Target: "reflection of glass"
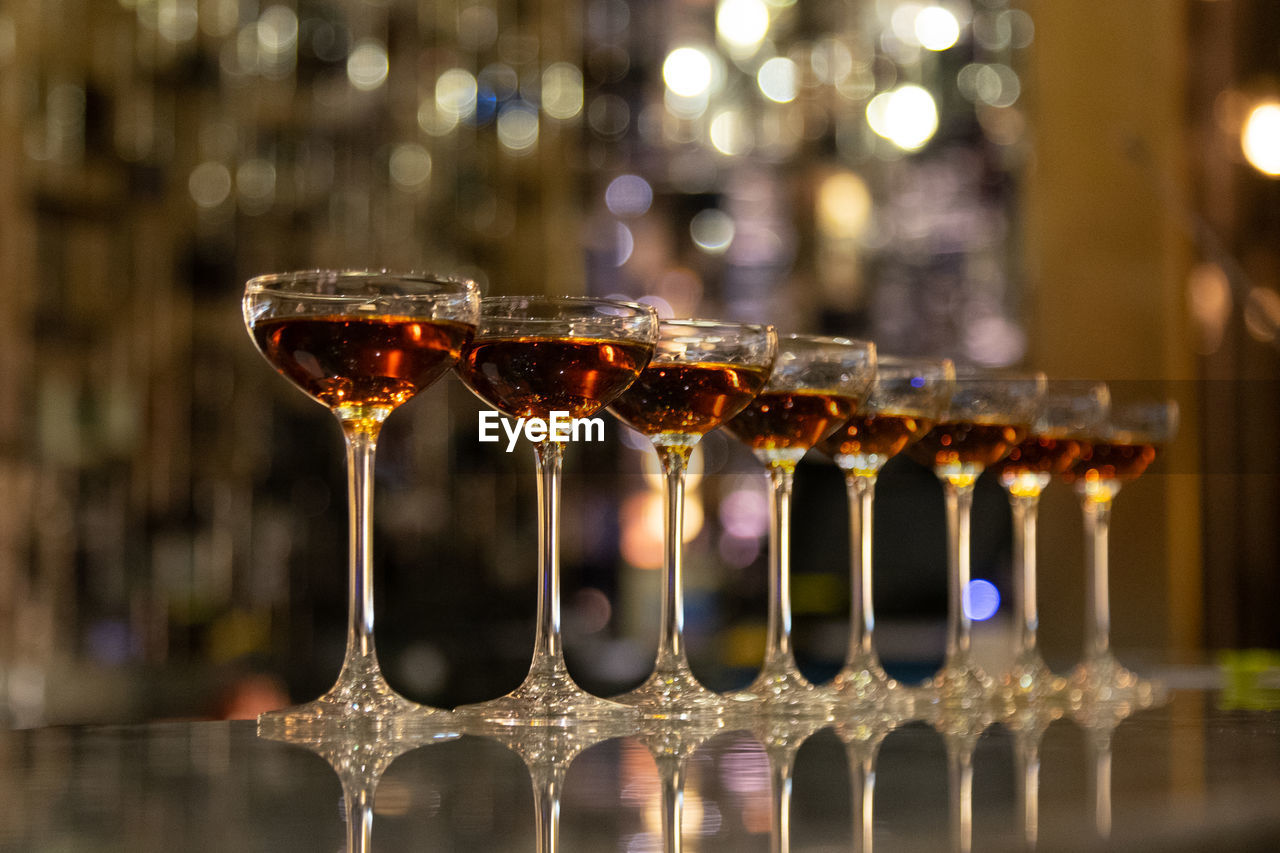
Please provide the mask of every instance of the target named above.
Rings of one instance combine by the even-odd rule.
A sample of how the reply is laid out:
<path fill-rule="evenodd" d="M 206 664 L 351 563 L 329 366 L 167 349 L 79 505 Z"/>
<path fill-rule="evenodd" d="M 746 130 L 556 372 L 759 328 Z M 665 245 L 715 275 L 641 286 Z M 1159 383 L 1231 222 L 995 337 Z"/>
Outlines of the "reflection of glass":
<path fill-rule="evenodd" d="M 670 718 L 720 712 L 724 704 L 718 695 L 701 686 L 690 669 L 683 641 L 683 592 L 682 559 L 684 476 L 690 454 L 701 437 L 741 411 L 766 383 L 776 355 L 777 341 L 772 327 L 693 320 L 662 321 L 653 359 L 632 385 L 609 408 L 622 421 L 648 437 L 656 448 L 665 477 L 666 515 L 664 529 L 665 547 L 661 622 L 658 651 L 653 672 L 641 686 L 614 700 L 638 707 L 645 714 Z"/>
<path fill-rule="evenodd" d="M 1007 694 L 1008 701 L 1001 723 L 1012 732 L 1014 741 L 1015 781 L 1020 805 L 1023 840 L 1027 850 L 1034 850 L 1038 844 L 1039 821 L 1040 744 L 1049 725 L 1063 716 L 1062 695 L 1046 689 L 1029 693 Z"/>
<path fill-rule="evenodd" d="M 347 830 L 346 853 L 371 853 L 374 794 L 382 774 L 397 757 L 422 746 L 459 738 L 459 733 L 448 728 L 450 715 L 441 714 L 432 719 L 432 725 L 439 721 L 439 728 L 418 727 L 412 739 L 397 738 L 389 739 L 380 731 L 376 720 L 357 721 L 336 736 L 322 733 L 317 728 L 291 729 L 273 725 L 259 726 L 260 737 L 302 747 L 318 754 L 332 765 L 342 784 Z"/>
<path fill-rule="evenodd" d="M 799 749 L 807 739 L 827 725 L 826 721 L 813 716 L 805 717 L 790 717 L 772 715 L 753 718 L 749 728 L 755 738 L 764 746 L 770 768 L 771 824 L 771 853 L 790 853 L 790 835 L 791 797 L 796 756 Z"/>
<path fill-rule="evenodd" d="M 514 726 L 505 721 L 492 721 L 473 718 L 462 723 L 464 734 L 487 737 L 497 740 L 520 756 L 529 771 L 533 788 L 537 842 L 536 853 L 555 853 L 559 848 L 559 824 L 561 799 L 568 768 L 575 758 L 586 749 L 603 741 L 631 734 L 634 729 L 625 719 L 599 720 L 582 720 L 553 725 L 527 725 Z"/>
<path fill-rule="evenodd" d="M 1053 476 L 1063 474 L 1087 447 L 1087 439 L 1096 435 L 1106 421 L 1110 402 L 1109 390 L 1104 383 L 1066 380 L 1049 380 L 1030 435 L 992 468 L 1008 495 L 1013 519 L 1013 573 L 1014 603 L 1018 618 L 1013 664 L 1002 678 L 1002 684 L 1014 699 L 1027 699 L 1045 694 L 1053 689 L 1052 676 L 1037 647 L 1038 614 L 1036 588 L 1036 533 L 1037 511 L 1041 493 Z"/>
<path fill-rule="evenodd" d="M 312 725 L 343 726 L 368 718 L 402 728 L 435 712 L 401 697 L 385 682 L 375 654 L 372 579 L 372 491 L 376 442 L 383 420 L 397 407 L 439 378 L 455 361 L 475 330 L 479 299 L 476 286 L 468 281 L 360 271 L 314 271 L 257 277 L 247 283 L 243 300 L 244 321 L 259 350 L 280 373 L 335 414 L 346 438 L 350 529 L 348 635 L 346 652 L 338 680 L 328 693 L 313 702 L 264 715 L 262 719 L 286 726 Z"/>
<path fill-rule="evenodd" d="M 985 730 L 993 721 L 994 715 L 989 705 L 984 701 L 963 707 L 943 701 L 932 703 L 929 721 L 943 736 L 947 754 L 949 790 L 949 816 L 951 848 L 956 853 L 969 853 L 972 849 L 973 817 L 973 758 L 977 743 Z"/>
<path fill-rule="evenodd" d="M 1085 657 L 1070 676 L 1074 686 L 1105 698 L 1109 692 L 1132 691 L 1138 683 L 1137 677 L 1117 661 L 1110 649 L 1110 635 L 1108 537 L 1112 501 L 1122 486 L 1137 479 L 1155 458 L 1158 448 L 1172 440 L 1177 429 L 1178 407 L 1173 401 L 1148 401 L 1113 406 L 1108 420 L 1078 460 L 1064 473 L 1064 479 L 1074 484 L 1082 502 L 1086 543 L 1086 596 Z"/>
<path fill-rule="evenodd" d="M 851 776 L 854 852 L 859 853 L 872 853 L 874 844 L 874 799 L 876 775 L 875 766 L 881 743 L 898 724 L 906 719 L 885 708 L 872 706 L 844 719 L 835 725 L 835 732 L 845 746 Z"/>
<path fill-rule="evenodd" d="M 845 339 L 792 335 L 779 338 L 777 361 L 766 388 L 742 412 L 725 426 L 765 464 L 772 484 L 769 559 L 769 610 L 765 657 L 762 670 L 749 687 L 728 697 L 736 704 L 766 703 L 767 710 L 794 711 L 804 708 L 825 714 L 825 698 L 798 670 L 791 644 L 790 569 L 790 505 L 795 466 L 808 450 L 851 417 L 874 376 L 875 350 L 873 343 Z"/>
<path fill-rule="evenodd" d="M 967 370 L 959 371 L 946 415 L 932 430 L 906 451 L 912 458 L 934 470 L 943 485 L 946 502 L 948 538 L 948 629 L 945 661 L 934 679 L 938 700 L 967 707 L 983 702 L 991 680 L 971 658 L 971 620 L 964 603 L 970 578 L 970 520 L 974 487 L 978 476 L 987 467 L 1000 460 L 1027 435 L 1047 380 L 1042 373 L 1018 374 Z"/>
<path fill-rule="evenodd" d="M 457 370 L 465 384 L 485 402 L 511 417 L 550 420 L 555 412 L 573 418 L 588 418 L 610 403 L 635 380 L 651 358 L 657 333 L 657 315 L 648 306 L 598 299 L 559 297 L 497 297 L 484 299 L 475 340 L 465 349 Z M 613 714 L 635 715 L 631 708 L 589 695 L 572 680 L 564 663 L 560 618 L 559 525 L 560 485 L 563 443 L 548 432 L 535 444 L 540 518 L 536 643 L 529 675 L 517 689 L 502 698 L 457 709 L 459 713 L 511 722 L 583 719 Z"/>
<path fill-rule="evenodd" d="M 851 592 L 851 633 L 846 662 L 829 686 L 832 697 L 841 704 L 862 705 L 881 701 L 893 682 L 884 671 L 873 644 L 874 616 L 872 585 L 872 512 L 877 475 L 885 463 L 912 442 L 928 432 L 944 411 L 952 390 L 955 370 L 949 360 L 878 358 L 875 378 L 866 399 L 854 416 L 817 446 L 832 458 L 845 476 L 850 508 Z"/>
<path fill-rule="evenodd" d="M 698 747 L 724 730 L 724 722 L 719 716 L 699 716 L 689 719 L 651 719 L 645 723 L 639 734 L 640 739 L 650 751 L 658 771 L 661 786 L 662 806 L 662 833 L 664 853 L 679 853 L 683 848 L 684 783 L 688 759 Z"/>
<path fill-rule="evenodd" d="M 1094 822 L 1098 837 L 1104 841 L 1110 838 L 1112 821 L 1112 736 L 1123 721 L 1137 711 L 1159 706 L 1168 699 L 1163 684 L 1135 677 L 1129 689 L 1117 692 L 1113 683 L 1081 685 L 1075 682 L 1067 695 L 1072 717 L 1086 732 L 1092 768 L 1090 779 L 1090 792 L 1094 807 Z"/>

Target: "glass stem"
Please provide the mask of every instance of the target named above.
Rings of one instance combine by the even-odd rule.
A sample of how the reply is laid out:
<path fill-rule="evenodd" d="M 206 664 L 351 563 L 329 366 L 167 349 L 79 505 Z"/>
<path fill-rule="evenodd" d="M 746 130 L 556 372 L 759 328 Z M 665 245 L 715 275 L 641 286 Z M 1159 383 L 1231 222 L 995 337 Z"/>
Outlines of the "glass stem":
<path fill-rule="evenodd" d="M 771 826 L 771 853 L 790 853 L 790 805 L 793 781 L 794 755 L 776 757 L 770 756 L 772 817 Z"/>
<path fill-rule="evenodd" d="M 952 836 L 952 850 L 956 853 L 970 853 L 972 848 L 973 788 L 973 746 L 969 744 L 957 744 L 948 748 L 948 761 L 950 801 L 950 820 Z"/>
<path fill-rule="evenodd" d="M 969 655 L 971 644 L 971 621 L 963 605 L 964 596 L 970 580 L 970 566 L 971 550 L 970 541 L 971 513 L 974 487 L 971 479 L 960 483 L 944 480 L 944 490 L 947 520 L 948 548 L 948 628 L 946 651 L 947 662 L 952 662 L 965 658 Z"/>
<path fill-rule="evenodd" d="M 348 636 L 343 668 L 344 672 L 353 668 L 365 671 L 377 668 L 374 640 L 374 609 L 372 571 L 372 506 L 377 427 L 344 424 L 348 473 L 349 527 L 349 575 Z"/>
<path fill-rule="evenodd" d="M 685 770 L 682 761 L 673 761 L 674 766 L 669 768 L 660 768 L 662 787 L 662 832 L 664 853 L 680 853 L 683 848 L 682 842 L 683 798 Z"/>
<path fill-rule="evenodd" d="M 1086 495 L 1083 500 L 1086 560 L 1087 607 L 1085 633 L 1085 660 L 1097 660 L 1109 654 L 1109 641 L 1110 625 L 1108 585 L 1109 581 L 1108 547 L 1109 529 L 1112 502 L 1109 497 L 1098 498 Z"/>
<path fill-rule="evenodd" d="M 535 817 L 537 837 L 536 853 L 554 853 L 558 850 L 561 789 L 563 785 L 564 769 L 553 768 L 549 770 L 534 769 L 532 773 L 533 777 L 533 789 L 536 811 Z"/>
<path fill-rule="evenodd" d="M 352 853 L 372 853 L 371 841 L 373 821 L 373 792 L 371 786 L 362 786 L 357 790 L 344 790 L 344 795 L 347 830 L 347 852 Z"/>
<path fill-rule="evenodd" d="M 850 512 L 851 579 L 852 606 L 850 623 L 851 631 L 847 663 L 853 665 L 858 657 L 866 658 L 873 654 L 873 634 L 875 624 L 872 583 L 872 510 L 877 476 L 847 473 L 846 480 Z"/>
<path fill-rule="evenodd" d="M 1038 624 L 1036 573 L 1036 534 L 1039 494 L 1011 495 L 1011 500 L 1013 547 L 1012 551 L 1014 596 L 1019 616 L 1016 651 L 1017 658 L 1036 653 Z"/>
<path fill-rule="evenodd" d="M 682 557 L 684 490 L 686 469 L 692 446 L 664 446 L 656 448 L 664 474 L 666 509 L 664 524 L 664 571 L 662 583 L 661 623 L 656 668 L 660 671 L 671 671 L 683 668 L 687 662 L 683 641 L 683 564 Z"/>
<path fill-rule="evenodd" d="M 875 753 L 859 757 L 850 751 L 849 757 L 852 773 L 852 800 L 854 847 L 855 853 L 873 853 L 874 833 L 874 799 L 876 775 L 875 766 Z"/>
<path fill-rule="evenodd" d="M 556 670 L 563 667 L 561 636 L 559 542 L 559 523 L 563 442 L 543 441 L 535 445 L 538 474 L 537 486 L 540 523 L 539 530 L 537 620 L 534 655 L 532 669 Z"/>
<path fill-rule="evenodd" d="M 765 661 L 765 668 L 794 667 L 794 657 L 791 645 L 791 614 L 789 568 L 790 546 L 790 509 L 794 476 L 794 465 L 779 464 L 768 467 L 771 484 L 771 503 L 769 549 L 769 592 L 767 638 Z"/>

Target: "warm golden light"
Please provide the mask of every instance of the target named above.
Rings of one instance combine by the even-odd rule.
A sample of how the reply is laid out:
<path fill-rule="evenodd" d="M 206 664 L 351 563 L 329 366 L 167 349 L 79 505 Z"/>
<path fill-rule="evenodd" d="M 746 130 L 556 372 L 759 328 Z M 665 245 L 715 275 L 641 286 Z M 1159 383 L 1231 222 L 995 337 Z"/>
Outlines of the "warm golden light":
<path fill-rule="evenodd" d="M 1280 176 L 1280 103 L 1270 101 L 1255 106 L 1245 121 L 1241 136 L 1241 143 L 1244 154 L 1250 165 L 1262 173 L 1273 177 Z"/>
<path fill-rule="evenodd" d="M 870 191 L 863 179 L 853 172 L 840 171 L 833 174 L 823 180 L 819 188 L 817 200 L 817 223 L 822 233 L 830 238 L 840 240 L 852 240 L 860 237 L 870 221 L 872 202 Z"/>

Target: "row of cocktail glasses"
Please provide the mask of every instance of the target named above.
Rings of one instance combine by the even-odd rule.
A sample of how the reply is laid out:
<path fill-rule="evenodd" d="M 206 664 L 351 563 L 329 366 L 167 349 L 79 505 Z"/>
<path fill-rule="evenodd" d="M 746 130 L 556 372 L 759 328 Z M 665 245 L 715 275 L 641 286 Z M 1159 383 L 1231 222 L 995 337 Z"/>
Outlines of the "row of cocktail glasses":
<path fill-rule="evenodd" d="M 803 335 L 777 335 L 770 326 L 694 320 L 660 320 L 649 306 L 610 300 L 562 297 L 480 297 L 474 284 L 465 280 L 359 271 L 315 271 L 254 278 L 245 288 L 244 319 L 260 351 L 281 373 L 336 414 L 346 438 L 350 485 L 350 594 L 348 647 L 338 682 L 314 702 L 264 716 L 264 722 L 294 727 L 377 723 L 391 731 L 427 723 L 436 712 L 405 699 L 386 684 L 374 653 L 371 538 L 372 476 L 378 430 L 390 412 L 452 368 L 477 396 L 508 417 L 550 420 L 555 412 L 586 419 L 605 408 L 652 440 L 666 477 L 665 563 L 660 641 L 653 673 L 639 688 L 609 701 L 576 686 L 565 665 L 561 642 L 558 550 L 562 441 L 552 434 L 535 441 L 540 523 L 535 649 L 529 675 L 505 697 L 457 709 L 461 715 L 502 724 L 556 724 L 641 716 L 676 720 L 738 712 L 829 717 L 879 703 L 896 688 L 875 657 L 871 600 L 871 514 L 876 474 L 887 459 L 904 450 L 934 470 L 945 486 L 949 540 L 948 638 L 945 663 L 931 684 L 933 701 L 966 709 L 987 701 L 997 684 L 971 660 L 969 618 L 963 600 L 969 577 L 969 515 L 975 479 L 985 467 L 998 463 L 1020 526 L 1016 549 L 1021 627 L 1015 665 L 1002 682 L 1013 699 L 1032 700 L 1054 682 L 1035 648 L 1034 557 L 1035 498 L 1055 473 L 1078 485 L 1089 531 L 1091 609 L 1085 660 L 1073 678 L 1096 692 L 1132 690 L 1137 681 L 1109 655 L 1106 608 L 1106 516 L 1112 495 L 1150 463 L 1155 445 L 1170 438 L 1176 412 L 1165 403 L 1111 409 L 1101 384 L 1049 383 L 1043 375 L 958 371 L 946 360 L 878 358 L 872 342 Z M 747 445 L 767 469 L 771 486 L 768 634 L 760 676 L 743 690 L 720 696 L 700 685 L 689 668 L 683 640 L 681 541 L 684 474 L 689 455 L 702 436 L 721 425 Z M 789 521 L 792 480 L 797 462 L 815 445 L 829 453 L 848 478 L 853 518 L 853 623 L 848 661 L 832 683 L 817 688 L 800 673 L 790 644 Z"/>

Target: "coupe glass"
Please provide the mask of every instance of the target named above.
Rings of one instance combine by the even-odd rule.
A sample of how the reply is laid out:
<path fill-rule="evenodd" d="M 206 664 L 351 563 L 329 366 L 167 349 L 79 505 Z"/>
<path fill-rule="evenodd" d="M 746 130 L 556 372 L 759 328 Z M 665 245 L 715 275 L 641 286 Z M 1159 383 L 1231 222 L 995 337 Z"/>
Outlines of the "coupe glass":
<path fill-rule="evenodd" d="M 1112 501 L 1122 486 L 1137 479 L 1155 459 L 1158 449 L 1173 439 L 1178 426 L 1178 407 L 1174 401 L 1147 401 L 1113 405 L 1109 419 L 1079 458 L 1062 477 L 1074 485 L 1081 499 L 1084 516 L 1086 567 L 1086 617 L 1084 658 L 1071 675 L 1072 685 L 1102 699 L 1132 692 L 1139 684 L 1137 677 L 1117 661 L 1110 649 L 1110 634 L 1108 540 Z"/>
<path fill-rule="evenodd" d="M 247 283 L 243 301 L 243 317 L 253 340 L 268 362 L 300 389 L 329 408 L 338 419 L 345 437 L 349 478 L 349 599 L 346 653 L 337 682 L 325 695 L 309 703 L 260 716 L 264 726 L 343 728 L 373 720 L 375 728 L 399 731 L 438 712 L 401 697 L 384 680 L 375 653 L 372 572 L 372 504 L 375 449 L 381 424 L 392 411 L 439 378 L 455 362 L 475 331 L 480 299 L 476 285 L 470 281 L 413 274 L 321 270 L 256 277 Z"/>
<path fill-rule="evenodd" d="M 1088 440 L 1099 433 L 1109 413 L 1110 395 L 1106 383 L 1070 380 L 1049 380 L 1030 436 L 994 466 L 994 472 L 1008 494 L 1012 513 L 1014 542 L 1012 551 L 1014 603 L 1018 618 L 1013 664 L 1002 677 L 1002 684 L 1011 701 L 1018 702 L 1047 694 L 1053 690 L 1053 676 L 1037 648 L 1036 539 L 1037 511 L 1041 493 L 1053 476 L 1063 475 L 1088 447 Z"/>
<path fill-rule="evenodd" d="M 882 357 L 877 360 L 875 379 L 865 401 L 850 420 L 817 446 L 832 458 L 845 476 L 850 511 L 851 591 L 850 641 L 846 663 L 828 686 L 833 699 L 841 705 L 874 705 L 887 697 L 893 682 L 884 671 L 873 643 L 874 617 L 872 586 L 872 512 L 877 476 L 884 463 L 932 429 L 945 410 L 954 386 L 954 367 L 949 360 Z"/>
<path fill-rule="evenodd" d="M 875 345 L 866 341 L 802 335 L 779 337 L 778 355 L 767 386 L 725 427 L 746 444 L 766 467 L 771 483 L 768 623 L 764 664 L 759 675 L 745 690 L 729 695 L 735 706 L 763 705 L 767 712 L 826 711 L 827 699 L 798 671 L 791 643 L 790 570 L 790 505 L 795 467 L 806 452 L 851 417 L 875 376 Z"/>
<path fill-rule="evenodd" d="M 481 399 L 509 417 L 551 419 L 553 413 L 566 413 L 569 418 L 587 418 L 597 413 L 623 392 L 649 363 L 657 337 L 658 319 L 653 309 L 645 305 L 602 299 L 538 296 L 484 298 L 475 339 L 465 348 L 457 369 L 464 383 Z M 560 485 L 564 442 L 549 429 L 535 444 L 538 475 L 539 539 L 536 637 L 531 668 L 524 682 L 507 696 L 457 709 L 458 713 L 502 723 L 556 724 L 619 715 L 636 716 L 634 708 L 589 695 L 574 682 L 565 665 L 561 638 L 559 540 Z"/>
<path fill-rule="evenodd" d="M 1040 373 L 1002 373 L 969 369 L 957 372 L 954 391 L 943 419 L 906 452 L 916 460 L 933 469 L 944 486 L 948 535 L 948 631 L 944 664 L 933 680 L 935 699 L 969 708 L 984 701 L 992 681 L 971 656 L 971 619 L 964 605 L 970 578 L 970 520 L 975 482 L 985 468 L 997 462 L 1025 438 L 1034 419 L 1047 379 Z"/>
<path fill-rule="evenodd" d="M 653 441 L 665 478 L 664 566 L 659 644 L 653 672 L 642 685 L 614 700 L 638 707 L 645 715 L 674 718 L 721 711 L 724 705 L 719 695 L 701 686 L 690 669 L 683 640 L 682 545 L 685 471 L 691 452 L 701 437 L 741 411 L 766 384 L 777 352 L 777 339 L 773 327 L 697 320 L 663 320 L 653 358 L 637 380 L 609 407 L 612 414 Z"/>

